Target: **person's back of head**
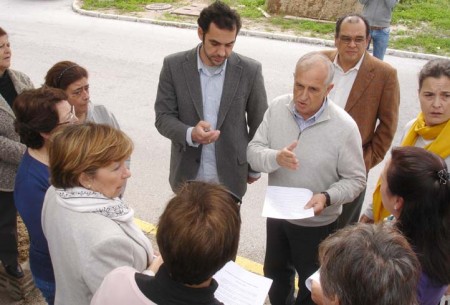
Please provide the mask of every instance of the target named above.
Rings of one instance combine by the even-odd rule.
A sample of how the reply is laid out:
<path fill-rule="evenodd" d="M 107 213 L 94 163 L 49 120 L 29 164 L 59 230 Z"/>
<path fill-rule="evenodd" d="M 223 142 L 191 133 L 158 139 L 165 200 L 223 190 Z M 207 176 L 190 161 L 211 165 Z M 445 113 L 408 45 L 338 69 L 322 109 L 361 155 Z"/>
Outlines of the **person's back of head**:
<path fill-rule="evenodd" d="M 397 147 L 392 150 L 391 160 L 386 172 L 387 187 L 391 194 L 402 198 L 403 203 L 400 209 L 400 215 L 397 220 L 396 225 L 413 246 L 418 255 L 423 271 L 432 279 L 442 284 L 448 284 L 450 280 L 450 186 L 448 167 L 443 159 L 436 154 L 419 147 L 406 146 L 404 147 Z"/>
<path fill-rule="evenodd" d="M 203 283 L 208 280 L 229 261 L 236 257 L 239 240 L 240 228 L 241 223 L 238 206 L 233 197 L 223 186 L 196 181 L 184 184 L 169 202 L 159 221 L 157 235 L 156 235 L 158 246 L 166 267 L 172 279 L 183 284 L 196 285 Z"/>
<path fill-rule="evenodd" d="M 28 147 L 38 149 L 44 145 L 45 140 L 42 134 L 48 134 L 59 125 L 59 116 L 56 104 L 68 99 L 66 95 L 62 90 L 44 86 L 42 88 L 27 90 L 18 95 L 14 103 L 13 108 L 16 118 L 14 125 L 16 131 L 20 136 L 22 144 L 23 143 Z"/>
<path fill-rule="evenodd" d="M 405 238 L 394 227 L 386 225 L 372 225 L 360 223 L 356 225 L 347 227 L 336 232 L 321 243 L 319 248 L 320 272 L 320 281 L 325 296 L 330 300 L 338 301 L 340 305 L 359 305 L 363 304 L 384 305 L 412 305 L 417 304 L 416 297 L 416 289 L 420 272 L 420 265 L 414 252 Z"/>

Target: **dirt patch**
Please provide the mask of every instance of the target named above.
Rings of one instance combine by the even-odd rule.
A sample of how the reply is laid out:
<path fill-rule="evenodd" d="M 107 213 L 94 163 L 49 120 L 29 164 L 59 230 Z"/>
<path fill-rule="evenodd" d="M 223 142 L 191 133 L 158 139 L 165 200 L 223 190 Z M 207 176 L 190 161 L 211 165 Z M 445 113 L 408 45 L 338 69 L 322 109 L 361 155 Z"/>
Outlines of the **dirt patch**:
<path fill-rule="evenodd" d="M 19 262 L 20 263 L 22 263 L 28 260 L 29 254 L 29 237 L 28 232 L 24 223 L 20 216 L 18 216 L 17 219 L 18 242 Z"/>

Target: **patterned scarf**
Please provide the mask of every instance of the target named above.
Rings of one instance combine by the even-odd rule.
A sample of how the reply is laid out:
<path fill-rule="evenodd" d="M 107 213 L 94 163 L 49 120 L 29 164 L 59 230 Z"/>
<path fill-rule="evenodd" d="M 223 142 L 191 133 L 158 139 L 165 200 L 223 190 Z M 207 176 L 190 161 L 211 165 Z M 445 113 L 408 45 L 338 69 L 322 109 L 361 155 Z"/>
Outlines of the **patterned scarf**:
<path fill-rule="evenodd" d="M 121 201 L 123 200 L 118 197 L 112 199 L 104 196 L 103 194 L 80 187 L 73 187 L 75 188 L 63 189 L 56 189 L 57 198 L 56 203 L 74 212 L 85 213 L 94 213 L 108 218 L 120 225 L 120 227 L 124 227 L 128 230 L 124 230 L 125 233 L 143 247 L 147 253 L 149 264 L 153 258 L 153 250 L 149 240 L 134 222 L 134 211 Z M 128 233 L 132 231 L 132 235 Z"/>

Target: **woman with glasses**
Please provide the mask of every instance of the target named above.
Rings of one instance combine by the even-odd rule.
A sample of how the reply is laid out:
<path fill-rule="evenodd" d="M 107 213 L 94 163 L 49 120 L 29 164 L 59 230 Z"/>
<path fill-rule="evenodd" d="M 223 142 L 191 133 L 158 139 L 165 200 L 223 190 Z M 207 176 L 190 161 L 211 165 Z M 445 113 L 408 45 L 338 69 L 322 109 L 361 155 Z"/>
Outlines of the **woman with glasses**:
<path fill-rule="evenodd" d="M 0 147 L 1 151 L 0 156 L 0 259 L 7 273 L 12 277 L 20 278 L 24 276 L 23 272 L 18 262 L 17 235 L 17 212 L 14 204 L 13 193 L 15 176 L 19 164 L 25 150 L 25 145 L 20 143 L 19 135 L 15 132 L 13 124 L 15 118 L 12 108 L 17 95 L 28 89 L 32 89 L 33 85 L 28 76 L 21 72 L 10 69 L 12 53 L 8 35 L 0 26 Z"/>
<path fill-rule="evenodd" d="M 47 87 L 43 87 L 38 89 L 26 91 L 19 95 L 15 101 L 13 108 L 16 117 L 15 128 L 27 148 L 18 169 L 15 183 L 14 194 L 15 205 L 27 228 L 30 238 L 29 258 L 31 271 L 36 287 L 40 289 L 48 304 L 54 304 L 55 290 L 55 280 L 47 242 L 42 230 L 41 221 L 41 213 L 46 191 L 49 187 L 49 165 L 48 148 L 51 134 L 58 126 L 76 123 L 77 119 L 74 114 L 73 107 L 67 102 L 67 98 L 63 90 Z"/>
<path fill-rule="evenodd" d="M 115 117 L 105 106 L 93 104 L 90 100 L 88 74 L 86 69 L 71 61 L 62 61 L 55 64 L 47 73 L 45 80 L 45 85 L 64 90 L 68 97 L 68 101 L 75 109 L 75 113 L 80 123 L 91 122 L 99 124 L 105 124 L 120 130 L 120 127 Z M 130 167 L 130 160 L 126 160 L 126 165 L 129 170 Z M 125 191 L 125 184 L 120 195 L 122 197 Z"/>
<path fill-rule="evenodd" d="M 88 73 L 86 69 L 71 61 L 62 61 L 55 64 L 47 73 L 45 80 L 45 85 L 64 90 L 68 97 L 68 102 L 74 106 L 76 115 L 80 123 L 89 122 L 100 123 L 109 125 L 117 129 L 120 129 L 118 122 L 112 113 L 107 110 L 105 106 L 93 104 L 90 99 Z"/>
<path fill-rule="evenodd" d="M 133 143 L 123 132 L 104 124 L 89 123 L 72 125 L 55 132 L 49 151 L 50 174 L 52 186 L 47 190 L 42 211 L 42 227 L 48 242 L 56 280 L 56 289 L 55 304 L 74 305 L 88 305 L 103 279 L 110 271 L 121 266 L 130 266 L 142 273 L 153 261 L 153 251 L 149 240 L 134 222 L 134 211 L 124 203 L 119 196 L 122 188 L 131 174 L 125 163 L 133 151 Z"/>

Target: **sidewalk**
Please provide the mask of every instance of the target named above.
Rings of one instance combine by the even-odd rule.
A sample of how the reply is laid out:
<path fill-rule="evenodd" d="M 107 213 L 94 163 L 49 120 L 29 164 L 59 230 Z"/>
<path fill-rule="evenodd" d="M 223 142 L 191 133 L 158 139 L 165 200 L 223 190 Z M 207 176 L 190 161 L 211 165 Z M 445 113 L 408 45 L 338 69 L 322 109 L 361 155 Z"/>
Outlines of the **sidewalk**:
<path fill-rule="evenodd" d="M 4 271 L 0 266 L 0 305 L 45 305 L 47 304 L 38 289 L 33 287 L 32 278 L 28 262 L 21 264 L 25 274 L 24 278 L 17 280 L 10 278 Z M 8 292 L 5 287 L 6 286 L 13 290 L 18 289 L 19 284 L 25 287 L 24 291 L 29 292 L 24 299 L 18 300 L 17 301 L 17 297 L 12 297 L 11 293 Z"/>

